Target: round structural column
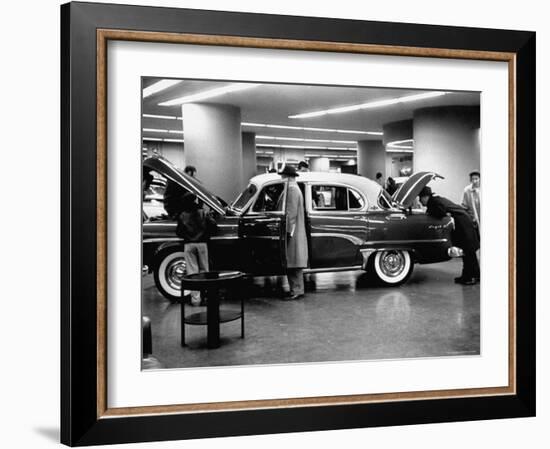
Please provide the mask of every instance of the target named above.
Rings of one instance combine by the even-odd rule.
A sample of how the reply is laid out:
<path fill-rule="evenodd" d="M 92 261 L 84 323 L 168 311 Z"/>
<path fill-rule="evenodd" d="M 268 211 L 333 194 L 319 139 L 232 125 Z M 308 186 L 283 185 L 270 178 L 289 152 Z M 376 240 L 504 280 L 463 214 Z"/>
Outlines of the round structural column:
<path fill-rule="evenodd" d="M 480 144 L 479 140 L 480 110 L 479 106 L 447 106 L 419 109 L 414 112 L 413 126 L 414 148 L 413 168 L 415 172 L 422 171 L 435 171 L 446 179 L 434 181 L 431 185 L 435 192 L 460 204 L 464 187 L 469 183 L 469 172 L 480 168 Z"/>
<path fill-rule="evenodd" d="M 241 113 L 238 107 L 228 105 L 208 104 L 185 104 L 182 108 L 183 113 L 184 145 L 185 164 L 197 167 L 197 177 L 208 190 L 229 202 L 236 198 L 243 186 L 243 158 L 241 128 Z"/>
<path fill-rule="evenodd" d="M 376 173 L 381 172 L 385 181 L 386 175 L 386 155 L 384 146 L 382 140 L 364 140 L 358 141 L 357 158 L 357 173 L 362 176 L 375 180 Z"/>
<path fill-rule="evenodd" d="M 322 172 L 329 172 L 330 168 L 330 162 L 329 158 L 323 157 L 310 157 L 309 160 L 309 170 L 311 171 Z"/>
<path fill-rule="evenodd" d="M 249 180 L 256 175 L 257 171 L 257 163 L 256 150 L 255 133 L 251 132 L 242 132 L 242 147 L 243 169 L 243 185 L 247 185 Z"/>

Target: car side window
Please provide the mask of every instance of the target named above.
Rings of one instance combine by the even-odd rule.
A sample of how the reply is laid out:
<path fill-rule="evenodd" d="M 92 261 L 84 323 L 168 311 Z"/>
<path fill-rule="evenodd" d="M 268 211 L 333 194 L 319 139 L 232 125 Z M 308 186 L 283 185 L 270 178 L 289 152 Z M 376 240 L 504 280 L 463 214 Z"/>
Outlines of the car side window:
<path fill-rule="evenodd" d="M 260 192 L 252 209 L 253 212 L 264 212 L 283 211 L 283 201 L 284 183 L 278 183 L 276 184 L 271 184 L 264 187 Z"/>
<path fill-rule="evenodd" d="M 383 209 L 390 209 L 391 207 L 391 198 L 387 193 L 386 191 L 382 189 L 380 194 L 378 198 L 378 206 Z"/>
<path fill-rule="evenodd" d="M 348 190 L 346 187 L 325 185 L 312 185 L 312 210 L 348 211 Z"/>
<path fill-rule="evenodd" d="M 352 210 L 358 210 L 362 209 L 365 205 L 365 202 L 363 198 L 359 193 L 352 189 L 348 189 L 348 197 L 349 209 Z"/>

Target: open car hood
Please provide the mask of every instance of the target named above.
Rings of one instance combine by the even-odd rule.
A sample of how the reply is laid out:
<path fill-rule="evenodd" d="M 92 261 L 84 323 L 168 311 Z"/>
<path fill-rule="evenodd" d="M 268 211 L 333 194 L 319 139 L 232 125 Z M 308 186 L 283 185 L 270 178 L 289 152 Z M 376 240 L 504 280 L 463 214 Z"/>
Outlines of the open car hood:
<path fill-rule="evenodd" d="M 418 172 L 409 177 L 392 196 L 392 202 L 403 208 L 408 208 L 412 206 L 415 199 L 423 188 L 431 181 L 437 178 L 444 179 L 443 177 L 434 172 Z"/>
<path fill-rule="evenodd" d="M 210 192 L 197 180 L 189 176 L 181 171 L 169 161 L 161 157 L 156 156 L 154 157 L 149 157 L 143 161 L 143 166 L 157 172 L 172 181 L 176 183 L 186 190 L 196 195 L 201 200 L 217 212 L 223 215 L 226 213 L 222 204 L 215 195 Z"/>

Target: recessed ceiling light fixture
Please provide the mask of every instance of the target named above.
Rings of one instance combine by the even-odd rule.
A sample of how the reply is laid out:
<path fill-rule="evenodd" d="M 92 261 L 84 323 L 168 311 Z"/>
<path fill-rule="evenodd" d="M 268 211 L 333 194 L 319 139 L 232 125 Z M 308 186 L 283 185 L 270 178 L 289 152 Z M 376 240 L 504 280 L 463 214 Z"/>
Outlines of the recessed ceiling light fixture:
<path fill-rule="evenodd" d="M 387 146 L 390 146 L 404 144 L 410 144 L 414 143 L 414 139 L 410 138 L 412 139 L 399 140 L 393 141 L 387 143 Z"/>
<path fill-rule="evenodd" d="M 169 131 L 165 129 L 147 128 L 143 128 L 143 131 L 146 132 L 163 133 L 168 133 Z"/>
<path fill-rule="evenodd" d="M 386 150 L 389 151 L 395 149 L 413 150 L 414 149 L 413 144 L 414 146 L 414 139 L 407 139 L 403 140 L 398 140 L 386 143 Z"/>
<path fill-rule="evenodd" d="M 383 135 L 383 132 L 373 131 L 352 130 L 336 129 L 324 128 L 306 127 L 283 125 L 269 124 L 246 122 L 241 122 L 241 126 L 265 128 L 282 129 L 319 132 L 341 133 L 350 134 L 375 135 L 379 136 Z"/>
<path fill-rule="evenodd" d="M 318 142 L 341 143 L 357 145 L 357 142 L 352 140 L 340 140 L 318 139 L 314 139 L 295 137 L 283 137 L 275 136 L 257 135 L 255 139 L 261 139 L 285 141 L 293 141 L 314 142 Z"/>
<path fill-rule="evenodd" d="M 166 80 L 161 80 L 143 89 L 143 98 L 146 98 L 164 90 L 177 84 L 183 82 L 180 80 L 168 80 L 164 79 Z"/>
<path fill-rule="evenodd" d="M 168 138 L 164 138 L 163 141 L 166 142 L 184 142 L 184 139 L 178 139 Z"/>
<path fill-rule="evenodd" d="M 446 92 L 427 92 L 429 93 L 416 94 L 390 99 L 382 100 L 378 100 L 360 104 L 334 108 L 323 110 L 297 114 L 288 116 L 289 118 L 294 119 L 310 118 L 333 114 L 343 113 L 366 109 L 376 108 L 414 101 L 417 101 L 441 96 L 446 94 Z"/>
<path fill-rule="evenodd" d="M 414 150 L 410 149 L 389 149 L 385 151 L 388 153 L 414 153 Z"/>
<path fill-rule="evenodd" d="M 171 100 L 165 102 L 159 103 L 159 106 L 174 106 L 192 102 L 195 102 L 208 99 L 226 94 L 254 88 L 259 86 L 259 84 L 233 84 L 225 86 L 218 88 L 216 88 L 193 94 L 181 97 Z"/>
<path fill-rule="evenodd" d="M 153 141 L 172 142 L 184 142 L 184 139 L 177 139 L 163 138 L 147 137 L 143 137 L 142 140 L 145 141 Z"/>
<path fill-rule="evenodd" d="M 162 133 L 179 134 L 183 134 L 183 130 L 170 130 L 166 129 L 148 128 L 143 128 L 142 130 L 143 132 Z"/>
<path fill-rule="evenodd" d="M 143 117 L 146 118 L 168 119 L 171 120 L 182 120 L 184 119 L 180 116 L 181 117 L 175 116 L 162 115 L 148 114 L 143 114 Z"/>
<path fill-rule="evenodd" d="M 408 149 L 412 150 L 414 149 L 413 146 L 403 145 L 392 145 L 387 147 L 387 150 L 398 149 Z"/>
<path fill-rule="evenodd" d="M 342 150 L 355 151 L 357 148 L 349 147 L 336 147 L 322 146 L 300 145 L 292 145 L 270 144 L 257 144 L 256 147 L 280 148 L 284 148 L 305 149 L 313 149 L 336 150 Z"/>

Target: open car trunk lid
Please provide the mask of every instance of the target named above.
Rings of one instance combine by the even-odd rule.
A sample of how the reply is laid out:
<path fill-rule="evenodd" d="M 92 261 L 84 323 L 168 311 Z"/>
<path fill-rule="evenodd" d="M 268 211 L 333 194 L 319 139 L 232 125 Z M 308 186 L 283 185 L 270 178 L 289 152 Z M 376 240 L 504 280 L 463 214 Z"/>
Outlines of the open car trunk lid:
<path fill-rule="evenodd" d="M 437 178 L 444 179 L 443 177 L 434 172 L 418 172 L 409 177 L 392 196 L 392 202 L 403 208 L 408 208 L 412 206 L 415 199 L 423 188 L 431 181 Z"/>
<path fill-rule="evenodd" d="M 166 159 L 161 157 L 156 156 L 144 159 L 143 166 L 147 168 L 155 171 L 177 184 L 186 190 L 196 195 L 201 200 L 214 210 L 223 215 L 226 213 L 222 204 L 215 195 L 210 192 L 197 180 L 184 173 Z"/>

